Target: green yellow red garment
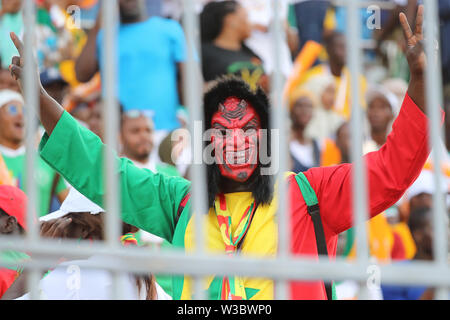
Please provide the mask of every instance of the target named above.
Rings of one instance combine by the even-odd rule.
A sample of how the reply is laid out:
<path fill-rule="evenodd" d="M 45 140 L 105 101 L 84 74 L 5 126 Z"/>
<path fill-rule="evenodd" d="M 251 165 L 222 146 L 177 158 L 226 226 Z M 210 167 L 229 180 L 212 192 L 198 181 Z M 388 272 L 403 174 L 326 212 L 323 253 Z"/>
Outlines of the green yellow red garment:
<path fill-rule="evenodd" d="M 191 203 L 190 198 L 184 207 L 180 205 L 190 189 L 190 182 L 180 177 L 170 177 L 134 167 L 130 160 L 117 158 L 117 165 L 120 175 L 122 217 L 125 222 L 164 238 L 176 247 L 183 248 L 188 252 L 192 249 L 194 235 L 190 211 Z M 407 95 L 401 111 L 385 144 L 379 151 L 365 155 L 368 178 L 370 216 L 374 216 L 393 205 L 418 176 L 429 154 L 427 129 L 429 120 Z M 50 136 L 44 135 L 40 145 L 41 157 L 80 192 L 99 205 L 103 206 L 104 185 L 102 165 L 104 146 L 98 137 L 78 124 L 68 113 L 64 113 Z M 315 192 L 318 199 L 329 254 L 332 260 L 336 255 L 337 235 L 352 226 L 352 163 L 337 166 L 313 168 L 304 173 Z M 255 213 L 254 218 L 241 247 L 243 256 L 261 256 L 272 258 L 277 254 L 277 228 L 275 216 L 277 199 L 269 205 L 260 205 Z M 317 257 L 317 251 L 313 223 L 306 210 L 306 206 L 294 177 L 290 175 L 289 179 L 291 248 L 293 254 Z M 327 299 L 323 281 L 296 281 L 291 283 L 291 299 Z M 268 279 L 253 279 L 243 278 L 247 299 L 270 299 L 274 297 L 273 282 Z M 254 201 L 249 193 L 230 193 L 225 195 L 234 229 L 242 216 L 243 210 Z M 220 232 L 216 216 L 209 210 L 206 219 L 208 248 L 215 252 L 225 252 L 225 245 Z M 173 278 L 173 299 L 191 299 L 191 288 L 189 280 L 181 276 Z M 206 285 L 211 299 L 220 299 L 220 288 L 213 280 L 215 275 L 211 275 Z"/>

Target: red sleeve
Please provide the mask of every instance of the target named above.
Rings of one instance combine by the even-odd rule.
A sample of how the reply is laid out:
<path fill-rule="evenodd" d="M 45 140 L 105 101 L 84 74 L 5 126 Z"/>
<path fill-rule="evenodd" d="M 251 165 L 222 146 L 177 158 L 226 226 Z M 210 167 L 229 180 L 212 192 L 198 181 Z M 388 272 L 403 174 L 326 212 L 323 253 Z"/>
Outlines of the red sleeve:
<path fill-rule="evenodd" d="M 407 94 L 403 102 L 401 110 L 385 143 L 380 150 L 364 155 L 366 165 L 369 193 L 368 197 L 370 214 L 371 218 L 380 213 L 396 203 L 403 194 L 419 175 L 429 154 L 427 128 L 428 130 L 428 120 L 424 113 L 419 109 Z M 339 233 L 351 227 L 353 223 L 352 210 L 352 164 L 345 164 L 337 166 L 313 168 L 304 173 L 317 194 L 321 213 L 324 222 L 334 233 Z"/>
<path fill-rule="evenodd" d="M 17 271 L 8 269 L 1 268 L 3 269 L 0 269 L 0 299 L 4 294 L 14 282 L 17 276 Z"/>
<path fill-rule="evenodd" d="M 391 253 L 391 258 L 396 261 L 399 260 L 405 260 L 406 258 L 406 250 L 401 237 L 398 233 L 394 231 L 393 233 L 394 241 Z"/>

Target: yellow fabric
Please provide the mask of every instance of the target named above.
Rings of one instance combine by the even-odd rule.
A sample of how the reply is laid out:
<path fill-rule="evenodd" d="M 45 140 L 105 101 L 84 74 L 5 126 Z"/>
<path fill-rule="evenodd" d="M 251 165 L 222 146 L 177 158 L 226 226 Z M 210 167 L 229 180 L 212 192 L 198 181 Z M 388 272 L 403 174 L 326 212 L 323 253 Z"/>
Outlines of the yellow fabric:
<path fill-rule="evenodd" d="M 324 142 L 324 146 L 323 150 L 321 154 L 321 166 L 331 166 L 335 165 L 340 164 L 342 160 L 342 156 L 340 151 L 335 142 L 331 139 L 327 138 Z"/>
<path fill-rule="evenodd" d="M 290 76 L 285 85 L 284 92 L 284 97 L 287 99 L 298 86 L 302 80 L 304 74 L 313 64 L 319 56 L 321 51 L 324 51 L 321 44 L 311 40 L 308 40 L 303 47 L 301 51 L 296 58 L 294 62 L 293 70 Z"/>
<path fill-rule="evenodd" d="M 345 66 L 340 77 L 333 76 L 335 80 L 336 93 L 334 111 L 336 111 L 339 115 L 343 116 L 346 120 L 350 120 L 351 108 L 351 98 L 350 75 L 348 70 Z M 298 82 L 300 87 L 314 77 L 325 75 L 330 75 L 329 67 L 325 64 L 321 64 L 312 68 L 304 74 Z M 360 105 L 364 108 L 366 108 L 365 96 L 367 89 L 367 82 L 366 78 L 362 74 L 359 78 L 360 94 Z M 343 101 L 339 102 L 339 95 L 340 89 L 344 91 L 343 97 Z M 342 79 L 345 79 L 343 83 Z"/>
<path fill-rule="evenodd" d="M 417 250 L 416 245 L 409 228 L 407 224 L 403 222 L 401 222 L 397 224 L 392 226 L 393 231 L 397 232 L 397 233 L 401 238 L 405 249 L 405 253 L 406 259 L 412 259 L 415 255 Z"/>
<path fill-rule="evenodd" d="M 323 24 L 324 30 L 324 31 L 328 31 L 335 30 L 336 28 L 337 23 L 336 18 L 335 11 L 333 8 L 329 7 L 326 12 L 324 20 L 324 26 Z"/>
<path fill-rule="evenodd" d="M 275 220 L 275 214 L 278 200 L 274 199 L 270 205 L 260 205 L 255 213 L 251 226 L 241 248 L 241 254 L 245 256 L 260 257 L 275 257 L 277 250 L 278 229 Z M 206 250 L 210 253 L 225 253 L 225 247 L 214 210 L 215 209 L 211 209 L 205 219 L 205 234 L 207 237 L 207 246 Z M 232 230 L 236 229 L 244 209 L 251 205 L 253 198 L 251 192 L 239 192 L 226 194 L 225 195 L 226 202 L 232 219 Z M 267 299 L 274 299 L 274 284 L 272 280 L 259 278 L 245 278 L 244 276 L 243 281 L 245 288 L 250 288 L 260 290 L 250 299 L 254 300 Z M 186 253 L 193 252 L 195 240 L 194 236 L 195 232 L 194 220 L 192 217 L 188 224 L 185 235 L 185 241 Z M 192 282 L 189 277 L 185 277 L 181 300 L 191 299 L 192 295 Z M 205 290 L 209 287 L 215 275 L 206 277 L 205 286 Z M 261 238 L 261 234 L 266 235 Z"/>
<path fill-rule="evenodd" d="M 391 253 L 394 241 L 393 233 L 389 224 L 386 218 L 383 213 L 373 218 L 366 223 L 369 240 L 369 251 L 371 256 L 377 258 L 378 262 L 385 263 L 389 262 L 391 258 Z M 354 259 L 356 256 L 356 243 L 354 243 L 352 248 L 349 254 L 349 259 Z"/>
<path fill-rule="evenodd" d="M 0 155 L 0 185 L 14 185 L 14 182 L 12 176 L 7 168 L 2 156 Z"/>

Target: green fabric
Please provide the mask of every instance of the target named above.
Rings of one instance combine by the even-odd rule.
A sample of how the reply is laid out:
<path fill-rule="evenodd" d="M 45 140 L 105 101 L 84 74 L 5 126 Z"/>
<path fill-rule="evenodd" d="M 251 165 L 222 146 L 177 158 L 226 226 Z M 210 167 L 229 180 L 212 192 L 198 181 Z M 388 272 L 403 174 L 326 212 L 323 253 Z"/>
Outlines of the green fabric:
<path fill-rule="evenodd" d="M 314 190 L 313 189 L 309 183 L 309 182 L 306 177 L 303 173 L 300 173 L 295 176 L 295 178 L 298 184 L 303 197 L 307 205 L 308 206 L 312 206 L 318 204 L 318 200 Z"/>
<path fill-rule="evenodd" d="M 10 36 L 10 32 L 15 32 L 19 36 L 23 33 L 23 21 L 22 12 L 17 13 L 13 14 L 8 13 L 3 15 L 0 19 L 0 56 L 3 68 L 7 69 L 10 63 L 11 63 L 12 57 L 18 55 L 18 52 L 11 40 Z"/>
<path fill-rule="evenodd" d="M 6 268 L 11 270 L 15 270 L 19 272 L 21 272 L 21 268 L 16 266 L 18 264 L 29 259 L 31 257 L 24 253 L 16 251 L 10 250 L 6 250 L 4 251 L 0 251 L 0 262 L 7 264 L 1 267 Z"/>
<path fill-rule="evenodd" d="M 37 171 L 36 180 L 39 196 L 39 208 L 38 213 L 40 217 L 49 213 L 50 200 L 53 182 L 55 178 L 56 173 L 47 163 L 37 156 L 36 161 Z M 18 187 L 24 191 L 26 186 L 26 176 L 25 172 L 26 166 L 26 156 L 25 153 L 12 157 L 2 153 L 2 156 L 7 167 L 16 181 Z M 55 191 L 56 195 L 68 188 L 63 178 L 59 178 Z"/>
<path fill-rule="evenodd" d="M 160 163 L 156 165 L 156 171 L 159 173 L 165 174 L 165 175 L 173 177 L 180 177 L 180 173 L 178 171 L 176 167 L 168 164 L 162 163 Z"/>
<path fill-rule="evenodd" d="M 292 4 L 290 4 L 288 8 L 288 18 L 287 18 L 289 26 L 296 28 L 297 28 L 297 21 L 295 13 L 294 5 Z"/>
<path fill-rule="evenodd" d="M 41 7 L 40 6 L 37 10 L 36 20 L 36 24 L 41 25 L 47 26 L 47 27 L 51 28 L 52 31 L 56 33 L 58 31 L 57 30 L 52 21 L 49 13 L 47 10 Z"/>
<path fill-rule="evenodd" d="M 190 184 L 187 180 L 177 177 L 169 177 L 163 174 L 153 173 L 149 170 L 136 168 L 130 160 L 116 157 L 116 163 L 119 175 L 119 186 L 121 191 L 122 217 L 123 221 L 172 242 L 175 230 L 175 222 L 178 206 L 184 196 L 189 190 Z M 73 186 L 80 192 L 95 203 L 102 207 L 105 190 L 103 175 L 103 154 L 107 149 L 98 137 L 87 129 L 81 126 L 65 111 L 50 137 L 45 133 L 39 147 L 41 156 L 47 163 L 57 171 Z"/>
<path fill-rule="evenodd" d="M 166 175 L 135 167 L 129 159 L 115 157 L 119 176 L 119 187 L 121 191 L 121 211 L 123 221 L 165 239 L 176 248 L 184 248 L 184 234 L 190 218 L 191 200 L 188 201 L 175 226 L 179 204 L 189 191 L 190 187 L 190 182 L 180 177 L 170 177 Z M 103 176 L 103 152 L 108 150 L 97 136 L 77 123 L 69 113 L 64 112 L 50 137 L 45 133 L 39 147 L 41 157 L 53 168 L 57 171 L 77 190 L 95 203 L 102 207 L 105 190 Z M 181 296 L 183 285 L 183 276 L 177 276 L 172 279 L 173 285 L 173 298 L 178 300 Z"/>
<path fill-rule="evenodd" d="M 353 246 L 355 234 L 353 228 L 351 228 L 345 231 L 346 235 L 345 245 L 343 251 L 342 256 L 346 257 L 347 256 L 349 255 L 351 250 Z"/>

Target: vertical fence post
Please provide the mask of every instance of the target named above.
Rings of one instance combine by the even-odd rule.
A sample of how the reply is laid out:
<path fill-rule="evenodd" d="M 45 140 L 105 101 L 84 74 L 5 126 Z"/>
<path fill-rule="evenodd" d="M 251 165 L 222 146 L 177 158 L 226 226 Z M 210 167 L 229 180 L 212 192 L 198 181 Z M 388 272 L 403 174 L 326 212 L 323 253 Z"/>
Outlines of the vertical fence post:
<path fill-rule="evenodd" d="M 427 112 L 429 117 L 430 139 L 430 146 L 432 146 L 432 153 L 435 191 L 433 195 L 433 249 L 435 264 L 448 267 L 448 252 L 447 233 L 448 215 L 446 211 L 442 187 L 444 180 L 441 163 L 442 157 L 442 145 L 443 137 L 440 118 L 440 107 L 443 106 L 442 95 L 442 80 L 438 52 L 436 49 L 436 44 L 439 38 L 439 20 L 437 4 L 437 0 L 431 0 L 426 2 L 426 6 L 424 11 L 424 27 L 425 49 L 427 57 L 426 80 L 426 96 Z M 449 299 L 447 287 L 437 288 L 435 299 Z"/>
<path fill-rule="evenodd" d="M 195 236 L 195 243 L 196 253 L 200 255 L 205 254 L 206 248 L 204 222 L 204 217 L 208 214 L 207 195 L 206 183 L 207 185 L 206 170 L 202 157 L 203 151 L 203 134 L 204 124 L 202 93 L 202 82 L 200 73 L 201 67 L 201 54 L 199 36 L 199 25 L 198 16 L 195 11 L 195 1 L 191 0 L 183 0 L 184 12 L 183 19 L 186 37 L 187 47 L 186 76 L 184 80 L 184 85 L 185 103 L 189 111 L 190 119 L 189 125 L 190 129 L 192 152 L 192 161 L 190 170 L 192 185 L 192 208 L 194 216 Z M 203 285 L 203 277 L 195 277 L 194 282 L 194 299 L 203 300 L 207 298 Z"/>
<path fill-rule="evenodd" d="M 346 32 L 347 40 L 347 60 L 350 73 L 351 105 L 351 119 L 350 123 L 352 140 L 351 157 L 353 165 L 352 177 L 353 211 L 356 238 L 357 258 L 358 264 L 365 267 L 368 263 L 369 252 L 368 248 L 366 226 L 366 222 L 368 218 L 367 194 L 367 184 L 365 164 L 362 155 L 363 133 L 362 126 L 363 114 L 360 102 L 361 100 L 359 79 L 361 75 L 361 55 L 360 48 L 361 26 L 359 20 L 359 8 L 357 0 L 348 0 L 347 5 L 347 28 Z M 366 298 L 364 289 L 361 293 L 361 298 Z M 363 283 L 360 284 L 365 288 Z"/>
<path fill-rule="evenodd" d="M 25 123 L 26 135 L 25 139 L 26 157 L 26 183 L 25 188 L 28 200 L 27 209 L 27 240 L 29 244 L 34 243 L 39 240 L 38 228 L 36 224 L 37 216 L 37 212 L 40 200 L 38 196 L 35 172 L 36 165 L 36 148 L 35 141 L 37 129 L 37 125 L 36 116 L 39 111 L 39 106 L 37 80 L 38 75 L 34 57 L 33 47 L 35 36 L 35 5 L 33 0 L 26 0 L 23 7 L 24 11 L 25 28 L 24 37 L 24 60 L 25 64 L 24 71 L 24 78 L 23 82 L 24 86 L 25 104 Z M 38 290 L 38 286 L 40 277 L 38 269 L 31 269 L 29 275 L 27 284 L 31 299 L 35 300 L 39 299 Z"/>
<path fill-rule="evenodd" d="M 271 124 L 269 130 L 273 129 L 279 135 L 272 135 L 272 149 L 271 153 L 272 161 L 272 165 L 276 171 L 274 177 L 277 184 L 276 197 L 278 200 L 277 216 L 278 228 L 278 258 L 281 262 L 285 260 L 289 257 L 289 253 L 290 235 L 288 206 L 289 200 L 287 196 L 288 192 L 286 180 L 284 174 L 287 170 L 287 161 L 288 149 L 287 132 L 286 123 L 288 118 L 287 113 L 287 108 L 283 96 L 283 87 L 284 77 L 281 70 L 281 50 L 283 38 L 283 28 L 280 11 L 280 2 L 276 0 L 272 0 L 271 5 L 273 16 L 271 28 L 272 38 L 272 52 L 274 63 L 274 67 L 272 77 L 271 108 L 270 107 Z M 288 280 L 280 280 L 275 283 L 275 298 L 281 300 L 287 300 L 289 296 Z"/>
<path fill-rule="evenodd" d="M 101 57 L 102 67 L 102 112 L 105 131 L 105 141 L 106 147 L 104 151 L 104 160 L 103 164 L 105 192 L 104 199 L 106 215 L 105 216 L 105 244 L 112 249 L 119 248 L 121 207 L 120 200 L 120 196 L 118 171 L 115 154 L 118 150 L 119 114 L 118 100 L 117 73 L 118 64 L 117 55 L 117 48 L 119 44 L 117 43 L 118 17 L 118 8 L 117 1 L 102 1 L 102 18 L 103 40 L 103 56 Z M 112 299 L 120 299 L 120 277 L 119 272 L 112 272 L 113 280 Z"/>

